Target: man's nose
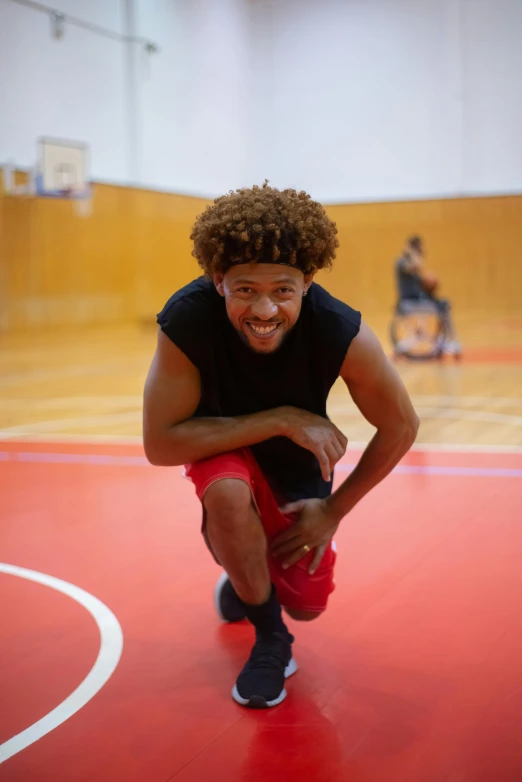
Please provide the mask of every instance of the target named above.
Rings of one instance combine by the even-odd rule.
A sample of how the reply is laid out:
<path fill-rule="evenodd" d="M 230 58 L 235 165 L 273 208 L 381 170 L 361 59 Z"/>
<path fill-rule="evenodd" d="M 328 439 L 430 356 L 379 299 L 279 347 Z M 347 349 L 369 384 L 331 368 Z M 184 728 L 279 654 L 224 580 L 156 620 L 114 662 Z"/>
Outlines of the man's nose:
<path fill-rule="evenodd" d="M 252 315 L 262 320 L 268 320 L 276 315 L 278 310 L 277 306 L 268 295 L 262 295 L 257 297 L 251 308 Z"/>

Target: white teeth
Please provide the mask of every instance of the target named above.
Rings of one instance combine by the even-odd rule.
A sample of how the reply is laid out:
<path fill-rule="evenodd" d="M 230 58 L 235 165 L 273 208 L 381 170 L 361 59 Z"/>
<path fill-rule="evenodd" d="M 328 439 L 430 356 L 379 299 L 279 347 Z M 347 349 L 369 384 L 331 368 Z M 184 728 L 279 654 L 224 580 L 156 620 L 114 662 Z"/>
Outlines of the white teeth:
<path fill-rule="evenodd" d="M 277 328 L 278 324 L 271 326 L 260 326 L 249 323 L 250 326 L 255 333 L 261 335 L 267 335 L 273 333 Z"/>

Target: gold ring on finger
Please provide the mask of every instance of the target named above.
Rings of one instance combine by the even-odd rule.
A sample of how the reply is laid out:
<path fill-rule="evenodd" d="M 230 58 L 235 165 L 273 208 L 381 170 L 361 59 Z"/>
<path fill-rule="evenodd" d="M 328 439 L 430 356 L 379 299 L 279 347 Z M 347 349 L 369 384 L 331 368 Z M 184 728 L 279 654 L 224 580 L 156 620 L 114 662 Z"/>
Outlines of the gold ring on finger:
<path fill-rule="evenodd" d="M 304 549 L 305 553 L 309 553 L 311 550 L 310 546 L 307 544 L 305 544 L 301 547 Z"/>

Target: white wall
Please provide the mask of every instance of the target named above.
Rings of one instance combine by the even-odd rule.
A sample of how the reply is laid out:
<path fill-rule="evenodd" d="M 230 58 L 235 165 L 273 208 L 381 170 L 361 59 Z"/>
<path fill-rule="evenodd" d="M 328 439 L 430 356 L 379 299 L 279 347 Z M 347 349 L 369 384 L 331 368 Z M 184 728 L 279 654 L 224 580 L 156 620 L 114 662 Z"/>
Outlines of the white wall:
<path fill-rule="evenodd" d="M 22 167 L 30 167 L 36 163 L 36 139 L 42 135 L 89 142 L 91 147 L 92 177 L 99 179 L 124 182 L 127 178 L 126 165 L 125 97 L 124 88 L 125 48 L 123 44 L 69 25 L 62 40 L 51 38 L 49 16 L 5 0 L 0 0 L 0 162 L 12 161 Z M 118 0 L 59 0 L 58 6 L 62 10 L 118 32 L 123 32 L 123 3 Z"/>
<path fill-rule="evenodd" d="M 317 198 L 331 202 L 415 198 L 474 193 L 522 191 L 522 4 L 521 0 L 303 0 L 257 0 L 257 14 L 267 17 L 256 32 L 260 84 L 270 101 L 256 147 L 262 151 L 266 173 L 277 184 L 295 184 L 311 191 Z"/>
<path fill-rule="evenodd" d="M 475 193 L 522 191 L 522 0 L 466 0 L 464 7 L 463 56 L 464 63 L 463 100 L 465 105 L 463 144 L 464 170 L 464 188 Z"/>
<path fill-rule="evenodd" d="M 161 49 L 160 55 L 149 58 L 138 67 L 138 85 L 141 147 L 140 180 L 152 187 L 174 188 L 183 192 L 216 195 L 249 182 L 248 126 L 250 109 L 249 6 L 244 0 L 138 0 L 138 28 L 141 34 L 158 42 Z"/>
<path fill-rule="evenodd" d="M 0 162 L 11 160 L 25 168 L 35 163 L 35 139 L 43 135 L 87 141 L 91 147 L 91 173 L 94 179 L 207 195 L 268 178 L 276 185 L 304 187 L 321 200 L 335 202 L 522 191 L 522 0 L 54 0 L 60 10 L 120 33 L 131 32 L 157 42 L 161 52 L 149 56 L 139 44 L 128 45 L 70 25 L 59 42 L 51 37 L 48 17 L 7 0 L 0 0 Z"/>
<path fill-rule="evenodd" d="M 248 163 L 250 87 L 249 68 L 249 4 L 243 0 L 58 0 L 54 4 L 59 10 L 121 34 L 128 33 L 151 39 L 160 46 L 159 54 L 146 54 L 142 45 L 118 42 L 66 23 L 62 40 L 51 38 L 49 16 L 5 0 L 0 1 L 0 162 L 12 161 L 23 169 L 35 165 L 36 139 L 43 135 L 89 142 L 91 150 L 91 176 L 98 181 L 140 184 L 147 187 L 208 195 L 249 183 Z M 133 30 L 129 30 L 129 6 L 132 10 Z"/>

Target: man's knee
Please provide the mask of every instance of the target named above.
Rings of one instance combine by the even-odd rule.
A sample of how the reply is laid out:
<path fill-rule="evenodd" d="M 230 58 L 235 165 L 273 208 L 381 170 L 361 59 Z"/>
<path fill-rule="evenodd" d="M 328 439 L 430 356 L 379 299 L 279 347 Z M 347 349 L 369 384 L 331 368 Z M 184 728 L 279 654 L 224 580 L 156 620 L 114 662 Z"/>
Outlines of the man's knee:
<path fill-rule="evenodd" d="M 231 520 L 244 513 L 250 506 L 252 502 L 251 490 L 247 483 L 241 479 L 229 478 L 223 478 L 210 485 L 203 497 L 203 504 L 207 512 L 212 516 L 217 516 Z"/>
<path fill-rule="evenodd" d="M 299 621 L 312 621 L 317 618 L 321 616 L 323 612 L 319 612 L 309 611 L 297 609 L 291 609 L 287 607 L 284 607 L 285 612 L 293 619 Z"/>

